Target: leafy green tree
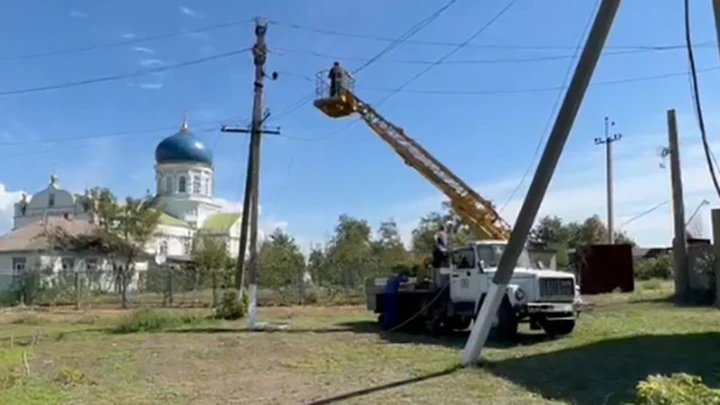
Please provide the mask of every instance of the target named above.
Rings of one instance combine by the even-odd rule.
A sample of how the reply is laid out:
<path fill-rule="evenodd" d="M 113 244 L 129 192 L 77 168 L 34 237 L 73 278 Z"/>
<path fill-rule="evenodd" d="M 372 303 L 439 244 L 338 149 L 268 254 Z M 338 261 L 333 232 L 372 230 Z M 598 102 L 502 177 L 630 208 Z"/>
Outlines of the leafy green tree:
<path fill-rule="evenodd" d="M 397 266 L 410 266 L 412 263 L 411 257 L 403 243 L 396 222 L 392 220 L 389 220 L 381 223 L 378 229 L 376 238 L 373 242 L 373 254 L 377 260 L 382 269 L 388 270 Z"/>
<path fill-rule="evenodd" d="M 347 290 L 354 288 L 366 278 L 380 273 L 378 263 L 373 254 L 371 239 L 371 228 L 367 221 L 354 218 L 347 215 L 340 215 L 335 230 L 335 234 L 329 242 L 326 255 L 328 270 L 333 273 L 327 274 L 338 282 Z"/>
<path fill-rule="evenodd" d="M 269 237 L 269 239 L 262 244 L 259 254 L 259 272 L 260 276 L 259 283 L 263 287 L 280 288 L 282 292 L 288 285 L 299 285 L 298 283 L 302 282 L 302 278 L 305 268 L 305 259 L 299 247 L 293 238 L 278 228 Z"/>
<path fill-rule="evenodd" d="M 61 250 L 71 251 L 94 252 L 100 253 L 106 256 L 111 264 L 117 290 L 121 297 L 122 308 L 127 308 L 127 290 L 133 278 L 135 271 L 135 262 L 140 259 L 149 259 L 149 255 L 145 252 L 145 248 L 155 234 L 161 214 L 155 198 L 143 198 L 137 199 L 130 197 L 126 198 L 125 204 L 119 204 L 116 198 L 108 188 L 96 188 L 90 191 L 91 213 L 96 217 L 98 228 L 94 233 L 87 235 L 72 235 L 59 228 L 49 231 L 47 236 L 52 239 L 55 246 Z"/>
<path fill-rule="evenodd" d="M 225 238 L 212 235 L 205 235 L 201 234 L 196 236 L 195 247 L 193 251 L 193 259 L 199 268 L 201 273 L 210 280 L 212 291 L 212 304 L 214 308 L 218 303 L 218 289 L 219 285 L 227 285 L 231 282 L 232 272 L 232 261 L 228 254 Z"/>

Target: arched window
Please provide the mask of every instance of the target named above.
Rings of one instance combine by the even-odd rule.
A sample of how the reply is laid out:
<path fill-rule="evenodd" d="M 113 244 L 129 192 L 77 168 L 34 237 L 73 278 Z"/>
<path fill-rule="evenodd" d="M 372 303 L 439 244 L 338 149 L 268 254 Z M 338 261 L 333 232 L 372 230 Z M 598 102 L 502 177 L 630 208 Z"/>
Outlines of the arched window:
<path fill-rule="evenodd" d="M 180 176 L 179 179 L 178 192 L 181 193 L 186 193 L 186 180 L 185 176 Z"/>
<path fill-rule="evenodd" d="M 204 180 L 204 194 L 208 196 L 210 195 L 210 179 L 209 177 L 205 177 Z"/>
<path fill-rule="evenodd" d="M 166 179 L 166 192 L 168 193 L 172 193 L 173 191 L 173 180 L 172 176 L 168 176 Z"/>

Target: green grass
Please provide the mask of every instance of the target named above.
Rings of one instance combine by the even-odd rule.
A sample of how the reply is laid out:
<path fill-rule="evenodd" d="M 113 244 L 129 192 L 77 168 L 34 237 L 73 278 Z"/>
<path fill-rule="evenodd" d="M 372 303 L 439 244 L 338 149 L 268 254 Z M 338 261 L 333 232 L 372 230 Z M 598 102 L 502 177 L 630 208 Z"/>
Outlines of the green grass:
<path fill-rule="evenodd" d="M 185 313 L 179 314 L 163 310 L 141 309 L 135 311 L 119 320 L 112 330 L 116 333 L 157 332 L 171 329 L 186 325 L 197 325 L 206 321 L 206 318 L 198 315 Z"/>
<path fill-rule="evenodd" d="M 38 324 L 13 323 L 9 317 L 0 328 L 0 374 L 14 372 L 22 381 L 0 391 L 0 404 L 204 404 L 253 402 L 258 404 L 293 403 L 372 404 L 521 404 L 525 405 L 572 404 L 576 405 L 623 404 L 632 401 L 636 384 L 651 374 L 685 372 L 701 376 L 712 386 L 720 385 L 720 312 L 711 308 L 674 306 L 666 299 L 671 291 L 667 282 L 641 282 L 633 294 L 609 294 L 592 297 L 594 311 L 582 314 L 575 332 L 566 338 L 548 339 L 541 334 L 522 328 L 519 343 L 511 345 L 490 342 L 484 352 L 484 367 L 458 370 L 457 365 L 467 333 L 438 338 L 400 333 L 383 334 L 374 323 L 374 316 L 358 306 L 260 308 L 259 320 L 289 322 L 290 330 L 271 332 L 247 332 L 245 320 L 231 322 L 205 320 L 202 313 L 178 310 L 113 313 L 37 313 Z M 22 352 L 27 350 L 31 376 L 23 376 Z M 42 336 L 35 347 L 24 346 L 36 331 Z M 8 336 L 15 336 L 15 347 L 10 350 Z"/>

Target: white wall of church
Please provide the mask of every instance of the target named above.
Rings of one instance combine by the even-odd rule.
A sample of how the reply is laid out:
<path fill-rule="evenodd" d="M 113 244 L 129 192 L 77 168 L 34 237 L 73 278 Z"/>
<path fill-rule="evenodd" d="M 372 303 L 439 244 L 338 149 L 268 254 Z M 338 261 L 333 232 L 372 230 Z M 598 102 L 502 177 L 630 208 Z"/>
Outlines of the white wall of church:
<path fill-rule="evenodd" d="M 167 243 L 167 256 L 188 256 L 192 254 L 192 243 L 194 232 L 192 229 L 162 225 L 159 225 L 155 235 L 154 239 L 147 244 L 146 249 L 147 253 L 155 254 L 159 248 L 163 243 Z"/>

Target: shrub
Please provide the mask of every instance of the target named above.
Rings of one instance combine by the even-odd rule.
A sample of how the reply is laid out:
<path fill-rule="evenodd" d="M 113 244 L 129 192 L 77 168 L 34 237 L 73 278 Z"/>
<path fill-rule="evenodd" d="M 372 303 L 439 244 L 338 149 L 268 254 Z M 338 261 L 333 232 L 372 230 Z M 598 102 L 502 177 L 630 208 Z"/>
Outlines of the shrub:
<path fill-rule="evenodd" d="M 240 302 L 238 302 L 236 290 L 229 289 L 224 292 L 220 303 L 216 309 L 215 317 L 219 319 L 234 320 L 244 317 L 247 312 L 249 301 L 248 294 L 243 294 Z"/>
<path fill-rule="evenodd" d="M 178 315 L 173 314 L 167 311 L 161 311 L 145 309 L 135 311 L 121 319 L 113 329 L 113 332 L 118 333 L 153 332 L 169 329 L 189 324 L 194 324 L 202 321 L 202 317 L 188 314 Z"/>
<path fill-rule="evenodd" d="M 647 280 L 655 278 L 662 279 L 670 279 L 673 275 L 673 260 L 671 254 L 662 254 L 654 258 L 643 259 L 639 260 L 635 267 L 635 277 L 640 280 Z"/>
<path fill-rule="evenodd" d="M 720 390 L 711 389 L 705 385 L 700 377 L 682 373 L 679 373 L 668 376 L 653 375 L 642 381 L 638 385 L 636 391 L 636 400 L 637 405 L 716 405 L 720 404 Z"/>
<path fill-rule="evenodd" d="M 63 366 L 53 380 L 57 383 L 66 386 L 80 385 L 89 383 L 87 376 L 80 370 L 76 368 L 72 367 Z"/>

